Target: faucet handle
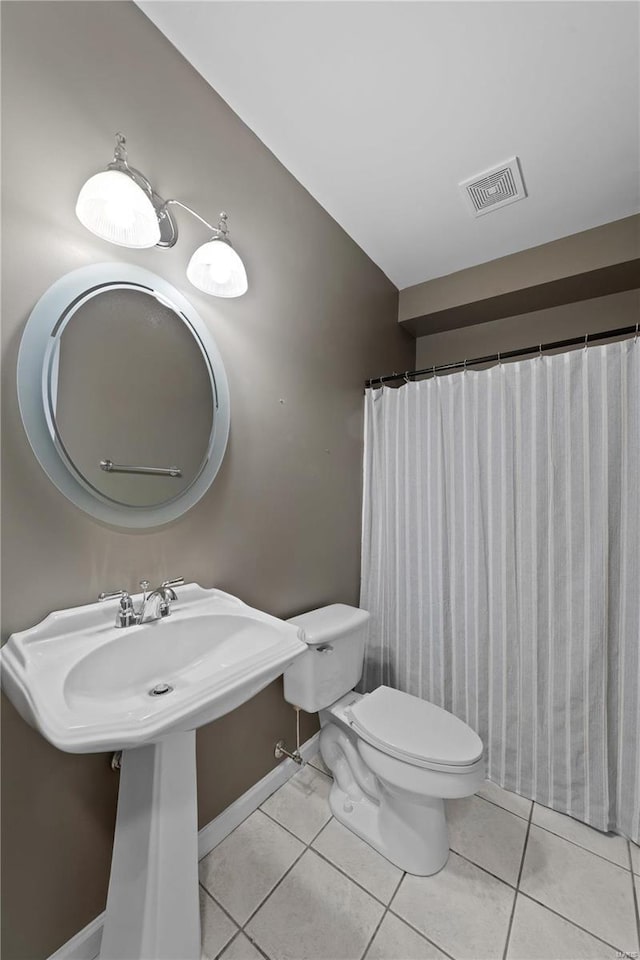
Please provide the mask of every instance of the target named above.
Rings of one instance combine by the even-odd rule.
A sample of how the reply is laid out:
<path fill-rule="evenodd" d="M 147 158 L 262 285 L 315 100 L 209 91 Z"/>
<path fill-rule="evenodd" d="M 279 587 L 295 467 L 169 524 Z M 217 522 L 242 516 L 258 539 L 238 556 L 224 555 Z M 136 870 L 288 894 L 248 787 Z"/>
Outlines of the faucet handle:
<path fill-rule="evenodd" d="M 126 600 L 129 596 L 128 592 L 122 589 L 117 591 L 108 593 L 104 592 L 100 593 L 97 598 L 99 602 L 109 601 L 115 599 Z"/>
<path fill-rule="evenodd" d="M 146 603 L 148 589 L 150 585 L 149 581 L 145 579 L 139 580 L 139 585 L 143 592 L 143 604 Z"/>
<path fill-rule="evenodd" d="M 164 597 L 165 611 L 166 612 L 162 614 L 167 616 L 170 611 L 169 602 L 177 600 L 177 596 L 173 587 L 184 585 L 184 578 L 181 577 L 176 578 L 164 581 L 159 589 L 163 592 Z"/>
<path fill-rule="evenodd" d="M 176 586 L 184 585 L 184 577 L 179 577 L 174 579 L 170 579 L 162 582 L 161 587 L 164 588 L 172 588 Z"/>
<path fill-rule="evenodd" d="M 116 619 L 116 627 L 128 627 L 136 624 L 136 615 L 130 595 L 125 589 L 110 593 L 101 593 L 97 600 L 101 602 L 116 599 L 120 600 L 120 604 Z"/>

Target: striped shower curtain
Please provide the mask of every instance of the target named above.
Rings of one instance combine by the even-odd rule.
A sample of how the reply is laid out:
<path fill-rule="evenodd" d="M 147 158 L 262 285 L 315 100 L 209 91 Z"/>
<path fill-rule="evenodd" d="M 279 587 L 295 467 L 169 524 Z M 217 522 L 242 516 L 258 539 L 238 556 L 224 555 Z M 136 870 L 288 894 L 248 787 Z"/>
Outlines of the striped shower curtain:
<path fill-rule="evenodd" d="M 363 690 L 385 683 L 441 705 L 471 725 L 484 740 L 489 778 L 501 786 L 604 830 L 613 830 L 640 842 L 640 343 L 637 339 L 405 384 L 400 389 L 371 389 L 366 392 L 361 606 L 372 613 Z"/>

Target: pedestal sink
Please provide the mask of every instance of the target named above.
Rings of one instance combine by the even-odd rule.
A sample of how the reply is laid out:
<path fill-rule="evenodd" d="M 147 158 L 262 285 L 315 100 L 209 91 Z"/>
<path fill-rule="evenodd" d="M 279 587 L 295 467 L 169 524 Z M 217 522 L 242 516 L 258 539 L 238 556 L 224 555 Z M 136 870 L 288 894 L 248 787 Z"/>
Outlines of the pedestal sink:
<path fill-rule="evenodd" d="M 120 629 L 114 626 L 116 608 L 99 602 L 55 613 L 31 629 L 12 635 L 0 653 L 3 688 L 24 719 L 60 750 L 77 753 L 123 750 L 116 830 L 100 960 L 200 960 L 200 934 L 198 901 L 195 730 L 249 699 L 285 670 L 306 648 L 294 626 L 252 608 L 229 594 L 191 584 L 181 587 L 169 618 Z"/>

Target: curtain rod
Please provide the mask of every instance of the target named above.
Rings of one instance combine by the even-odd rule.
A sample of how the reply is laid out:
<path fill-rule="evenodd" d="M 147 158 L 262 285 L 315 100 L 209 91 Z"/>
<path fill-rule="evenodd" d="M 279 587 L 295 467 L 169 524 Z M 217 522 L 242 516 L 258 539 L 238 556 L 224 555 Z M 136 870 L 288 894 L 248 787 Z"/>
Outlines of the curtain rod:
<path fill-rule="evenodd" d="M 638 335 L 639 324 L 590 334 L 584 336 L 527 347 L 461 361 L 433 366 L 418 370 L 413 370 L 365 380 L 365 388 L 397 380 L 409 380 L 409 378 L 447 370 L 464 369 L 470 365 L 482 363 L 498 362 L 504 360 L 527 355 L 540 354 L 545 350 L 556 349 L 580 345 L 586 346 L 593 342 L 610 338 L 626 336 L 633 334 Z"/>

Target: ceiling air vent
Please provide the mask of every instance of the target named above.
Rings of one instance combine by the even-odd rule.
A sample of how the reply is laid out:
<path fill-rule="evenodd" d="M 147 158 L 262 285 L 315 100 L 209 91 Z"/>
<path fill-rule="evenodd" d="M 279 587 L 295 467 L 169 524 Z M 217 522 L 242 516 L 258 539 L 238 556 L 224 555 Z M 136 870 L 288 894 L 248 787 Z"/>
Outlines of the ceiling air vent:
<path fill-rule="evenodd" d="M 519 200 L 523 199 L 527 196 L 520 170 L 518 157 L 514 157 L 493 168 L 460 183 L 459 188 L 475 217 L 480 216 Z"/>

